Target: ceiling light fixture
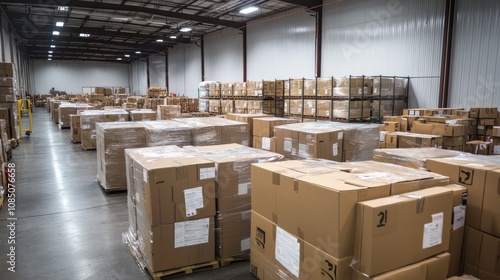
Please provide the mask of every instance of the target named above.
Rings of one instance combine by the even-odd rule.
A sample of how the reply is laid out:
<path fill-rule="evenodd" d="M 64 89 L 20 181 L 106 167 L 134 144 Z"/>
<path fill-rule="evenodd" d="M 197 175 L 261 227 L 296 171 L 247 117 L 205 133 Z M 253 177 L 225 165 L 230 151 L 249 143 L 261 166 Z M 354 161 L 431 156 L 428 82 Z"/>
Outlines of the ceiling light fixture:
<path fill-rule="evenodd" d="M 86 33 L 80 33 L 80 35 L 78 36 L 83 37 L 90 37 L 90 34 Z"/>
<path fill-rule="evenodd" d="M 57 10 L 60 11 L 68 11 L 69 9 L 69 7 L 67 6 L 58 6 Z"/>
<path fill-rule="evenodd" d="M 176 36 L 172 35 L 174 36 L 170 36 L 170 39 L 176 39 L 178 37 Z"/>
<path fill-rule="evenodd" d="M 51 53 L 50 55 L 49 53 L 48 57 L 52 57 Z"/>
<path fill-rule="evenodd" d="M 180 31 L 183 32 L 187 32 L 192 31 L 192 29 L 188 27 L 183 27 L 185 28 L 181 28 Z"/>
<path fill-rule="evenodd" d="M 60 35 L 60 32 L 58 31 L 53 31 L 53 33 L 51 34 L 58 36 L 56 35 Z"/>
<path fill-rule="evenodd" d="M 56 22 L 56 26 L 59 27 L 63 27 L 64 26 L 64 22 Z"/>
<path fill-rule="evenodd" d="M 54 52 L 52 51 L 48 51 L 49 54 L 52 54 Z"/>
<path fill-rule="evenodd" d="M 256 11 L 260 9 L 259 8 L 254 6 L 250 6 L 252 7 L 248 7 L 240 10 L 239 13 L 244 14 L 248 14 Z"/>
<path fill-rule="evenodd" d="M 49 46 L 52 48 L 53 48 L 57 47 L 54 45 Z"/>
<path fill-rule="evenodd" d="M 141 51 L 137 51 L 134 53 L 138 54 L 141 54 Z"/>
<path fill-rule="evenodd" d="M 157 38 L 156 42 L 160 43 L 164 41 L 162 39 L 158 39 Z"/>
<path fill-rule="evenodd" d="M 121 61 L 123 59 L 121 58 L 117 58 L 117 60 Z"/>
<path fill-rule="evenodd" d="M 131 56 L 127 54 L 125 55 L 124 56 L 128 58 L 129 57 Z"/>
<path fill-rule="evenodd" d="M 50 61 L 53 59 L 49 58 L 47 59 Z"/>

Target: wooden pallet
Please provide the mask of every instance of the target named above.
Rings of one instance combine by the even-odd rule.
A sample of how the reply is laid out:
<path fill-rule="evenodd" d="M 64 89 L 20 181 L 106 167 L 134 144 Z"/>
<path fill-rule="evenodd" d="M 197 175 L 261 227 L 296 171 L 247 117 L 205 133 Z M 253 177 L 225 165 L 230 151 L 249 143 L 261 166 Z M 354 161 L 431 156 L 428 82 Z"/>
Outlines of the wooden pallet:
<path fill-rule="evenodd" d="M 75 141 L 71 140 L 70 139 L 71 143 L 76 144 L 81 144 L 81 141 Z"/>
<path fill-rule="evenodd" d="M 120 192 L 127 191 L 127 188 L 126 187 L 122 188 L 104 188 L 104 187 L 101 182 L 97 179 L 97 181 L 99 185 L 103 190 L 106 194 L 108 194 L 116 192 Z"/>
<path fill-rule="evenodd" d="M 69 126 L 63 126 L 62 124 L 58 124 L 59 129 L 62 129 L 60 130 L 64 129 L 68 129 L 71 127 Z"/>
<path fill-rule="evenodd" d="M 180 274 L 188 275 L 193 273 L 208 270 L 215 269 L 219 268 L 219 262 L 217 261 L 213 261 L 209 262 L 195 265 L 192 265 L 176 269 L 169 270 L 153 273 L 152 273 L 148 271 L 153 278 L 155 280 L 161 280 L 162 277 L 171 276 L 175 275 Z"/>
<path fill-rule="evenodd" d="M 225 258 L 218 258 L 218 260 L 220 264 L 221 267 L 224 267 L 229 265 L 235 262 L 246 261 L 247 261 L 250 259 L 249 255 L 244 255 L 246 256 L 241 256 Z"/>

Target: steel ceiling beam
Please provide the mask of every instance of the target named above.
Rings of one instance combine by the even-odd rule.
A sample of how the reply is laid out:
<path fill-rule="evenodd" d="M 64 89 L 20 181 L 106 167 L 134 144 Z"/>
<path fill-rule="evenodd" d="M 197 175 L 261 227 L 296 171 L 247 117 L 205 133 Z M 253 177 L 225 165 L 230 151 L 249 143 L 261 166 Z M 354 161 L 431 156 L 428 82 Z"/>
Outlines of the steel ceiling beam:
<path fill-rule="evenodd" d="M 60 48 L 56 49 L 49 49 L 53 51 L 52 55 L 63 54 L 73 54 L 86 53 L 90 54 L 94 53 L 96 54 L 111 55 L 124 56 L 124 54 L 123 50 L 119 50 L 115 51 L 94 49 L 82 48 Z M 48 55 L 48 48 L 40 47 L 32 47 L 27 49 L 30 54 L 43 54 Z"/>
<path fill-rule="evenodd" d="M 123 11 L 138 12 L 185 20 L 229 27 L 237 29 L 244 27 L 244 23 L 232 21 L 222 20 L 215 18 L 174 12 L 138 6 L 124 5 L 108 3 L 73 0 L 66 0 L 65 6 L 74 8 L 97 9 L 104 10 Z M 51 6 L 55 7 L 59 4 L 53 0 L 45 3 L 39 3 L 42 1 L 36 0 L 0 0 L 0 3 L 5 4 L 23 4 L 37 6 Z M 299 1 L 303 3 L 308 1 Z"/>
<path fill-rule="evenodd" d="M 308 8 L 312 8 L 324 5 L 322 0 L 280 0 L 280 2 L 282 2 L 290 4 L 304 6 Z"/>
<path fill-rule="evenodd" d="M 90 58 L 84 58 L 86 59 L 76 56 L 72 57 L 66 57 L 56 58 L 52 58 L 52 61 L 66 61 L 70 60 L 74 61 L 77 60 L 81 61 L 81 60 L 85 61 L 100 62 L 108 62 L 119 63 L 130 64 L 131 60 L 121 60 L 121 61 L 114 59 L 107 59 L 109 58 L 101 59 L 94 58 L 88 59 Z M 47 59 L 44 57 L 38 57 L 30 56 L 31 59 Z"/>

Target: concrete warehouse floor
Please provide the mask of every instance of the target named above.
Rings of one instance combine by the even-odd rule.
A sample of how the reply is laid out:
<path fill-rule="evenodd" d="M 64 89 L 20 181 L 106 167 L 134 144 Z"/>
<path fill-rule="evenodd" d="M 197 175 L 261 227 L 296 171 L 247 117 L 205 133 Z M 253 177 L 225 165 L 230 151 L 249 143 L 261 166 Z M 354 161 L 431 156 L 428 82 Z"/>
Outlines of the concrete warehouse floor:
<path fill-rule="evenodd" d="M 54 124 L 45 109 L 35 107 L 33 129 L 33 133 L 29 139 L 23 135 L 21 143 L 13 152 L 12 161 L 15 165 L 16 182 L 15 229 L 15 269 L 16 273 L 9 272 L 7 263 L 9 251 L 8 236 L 10 235 L 7 204 L 0 211 L 0 279 L 112 279 L 129 280 L 151 279 L 149 275 L 139 269 L 130 255 L 121 235 L 128 227 L 126 191 L 107 195 L 101 190 L 96 181 L 96 151 L 83 152 L 80 144 L 72 144 L 70 140 L 69 129 L 61 130 Z M 167 279 L 255 279 L 249 272 L 249 262 L 239 262 L 224 268 L 182 276 L 175 276 Z"/>

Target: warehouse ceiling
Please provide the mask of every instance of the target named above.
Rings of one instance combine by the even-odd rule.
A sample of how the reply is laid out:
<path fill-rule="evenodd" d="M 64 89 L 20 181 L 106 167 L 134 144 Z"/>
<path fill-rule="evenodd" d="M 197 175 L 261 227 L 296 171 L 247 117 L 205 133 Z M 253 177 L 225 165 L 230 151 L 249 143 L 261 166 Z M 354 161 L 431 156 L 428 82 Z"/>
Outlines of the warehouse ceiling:
<path fill-rule="evenodd" d="M 67 0 L 0 0 L 1 4 L 9 19 L 26 48 L 30 57 L 34 59 L 111 61 L 129 62 L 158 53 L 162 53 L 177 44 L 186 44 L 200 41 L 203 35 L 228 27 L 243 30 L 246 22 L 298 7 L 311 8 L 322 5 L 322 0 L 294 0 L 286 1 L 264 0 L 237 1 L 233 0 L 174 0 L 170 1 L 158 0 L 101 0 L 89 1 Z M 257 11 L 245 15 L 239 11 L 249 7 L 258 7 Z M 192 29 L 185 33 L 183 28 Z"/>

